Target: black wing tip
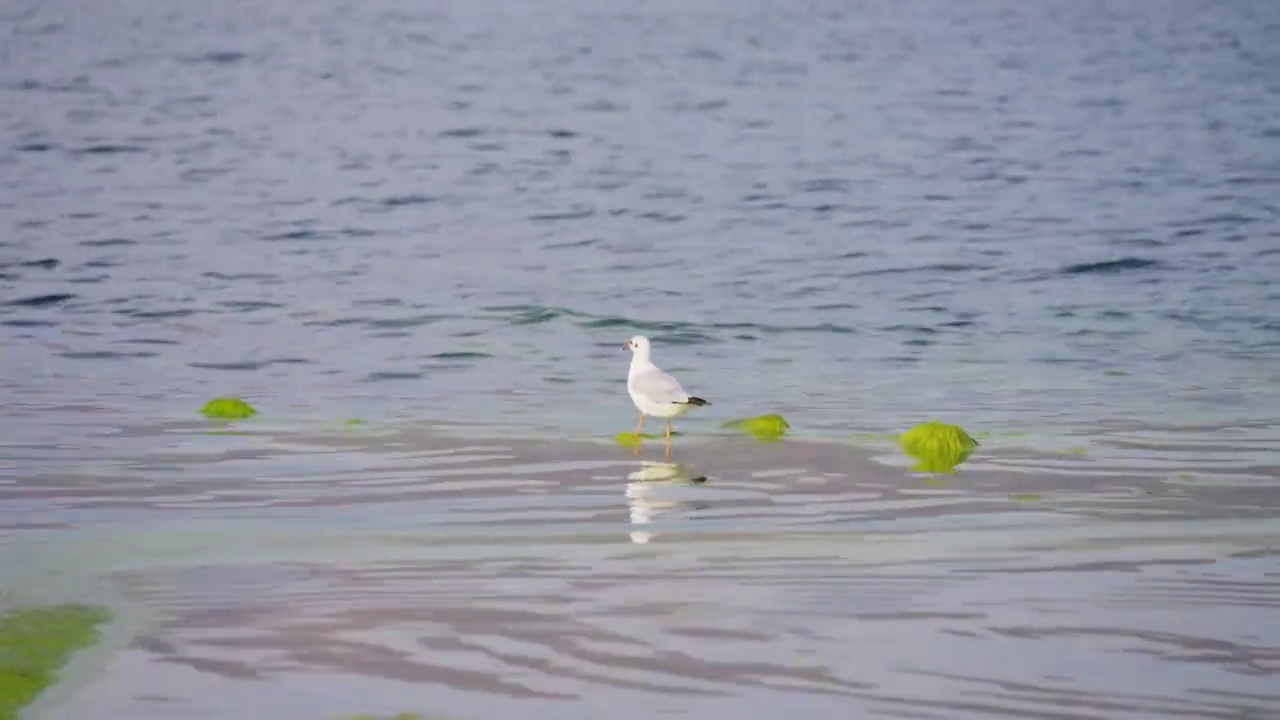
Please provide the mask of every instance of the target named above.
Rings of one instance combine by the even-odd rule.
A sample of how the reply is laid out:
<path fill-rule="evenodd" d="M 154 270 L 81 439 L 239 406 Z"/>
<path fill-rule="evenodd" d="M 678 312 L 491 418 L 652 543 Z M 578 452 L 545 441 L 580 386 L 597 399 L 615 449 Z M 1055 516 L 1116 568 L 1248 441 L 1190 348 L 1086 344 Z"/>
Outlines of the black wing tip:
<path fill-rule="evenodd" d="M 704 399 L 698 397 L 694 397 L 690 396 L 686 402 L 686 404 L 697 406 L 703 406 L 711 404 Z"/>

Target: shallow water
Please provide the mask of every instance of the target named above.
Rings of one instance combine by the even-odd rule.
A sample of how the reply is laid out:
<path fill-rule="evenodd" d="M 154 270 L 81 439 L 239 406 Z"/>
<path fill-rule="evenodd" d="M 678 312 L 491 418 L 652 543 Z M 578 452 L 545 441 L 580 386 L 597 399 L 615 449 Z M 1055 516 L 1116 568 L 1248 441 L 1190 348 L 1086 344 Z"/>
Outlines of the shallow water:
<path fill-rule="evenodd" d="M 125 628 L 109 651 L 72 674 L 75 692 L 48 703 L 48 718 L 234 717 L 250 709 L 264 717 L 313 718 L 345 712 L 419 711 L 443 717 L 641 717 L 726 711 L 753 718 L 800 710 L 819 716 L 954 717 L 1266 717 L 1280 707 L 1273 680 L 1280 667 L 1280 634 L 1270 619 L 1280 607 L 1276 484 L 1242 468 L 1193 479 L 1154 469 L 1119 473 L 1103 461 L 1062 453 L 1060 470 L 1044 470 L 1044 452 L 988 448 L 953 476 L 925 477 L 875 458 L 885 448 L 796 440 L 768 444 L 729 436 L 679 439 L 668 464 L 659 445 L 633 451 L 603 443 L 481 440 L 426 427 L 256 430 L 221 435 L 193 425 L 141 428 L 125 438 L 154 444 L 152 451 L 111 460 L 136 468 L 130 479 L 67 475 L 30 477 L 0 488 L 0 561 L 23 594 L 92 596 L 122 609 Z"/>
<path fill-rule="evenodd" d="M 1280 635 L 1273 629 L 1280 549 L 1280 320 L 1280 123 L 1280 5 L 1270 2 L 879 4 L 814 0 L 756 8 L 715 0 L 618 6 L 319 2 L 284 9 L 246 3 L 86 4 L 57 0 L 0 12 L 0 601 L 96 598 L 121 613 L 108 642 L 37 708 L 36 717 L 299 717 L 410 710 L 450 717 L 623 717 L 720 712 L 759 718 L 800 710 L 817 717 L 1264 717 L 1280 713 Z M 624 391 L 624 339 L 637 331 L 654 337 L 656 359 L 713 405 L 678 421 L 674 466 L 645 464 L 609 441 L 636 421 Z M 922 478 L 884 437 L 930 417 L 961 423 L 984 444 L 954 477 Z M 716 432 L 723 419 L 781 412 L 793 426 L 787 441 L 762 445 Z M 246 397 L 263 415 L 217 435 L 194 412 L 212 395 Z"/>

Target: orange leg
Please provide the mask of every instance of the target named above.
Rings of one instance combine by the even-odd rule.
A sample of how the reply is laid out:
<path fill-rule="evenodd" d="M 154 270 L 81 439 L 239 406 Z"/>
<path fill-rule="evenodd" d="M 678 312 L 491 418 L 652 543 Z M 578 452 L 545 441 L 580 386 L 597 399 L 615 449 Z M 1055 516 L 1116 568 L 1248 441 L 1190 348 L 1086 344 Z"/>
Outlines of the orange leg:
<path fill-rule="evenodd" d="M 665 459 L 669 462 L 671 457 L 671 448 L 670 444 L 671 434 L 671 429 L 670 420 L 667 420 L 666 425 L 666 455 Z"/>
<path fill-rule="evenodd" d="M 636 436 L 635 454 L 639 456 L 640 450 L 641 436 L 642 429 L 646 415 L 642 412 L 635 432 Z"/>

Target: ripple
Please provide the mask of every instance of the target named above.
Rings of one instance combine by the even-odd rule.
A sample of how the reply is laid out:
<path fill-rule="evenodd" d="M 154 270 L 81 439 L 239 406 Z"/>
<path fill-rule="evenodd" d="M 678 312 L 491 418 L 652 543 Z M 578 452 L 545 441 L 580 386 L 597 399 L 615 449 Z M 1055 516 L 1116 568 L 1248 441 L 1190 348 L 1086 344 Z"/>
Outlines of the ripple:
<path fill-rule="evenodd" d="M 366 324 L 371 328 L 384 329 L 400 329 L 424 326 L 434 324 L 445 320 L 456 319 L 457 315 L 427 313 L 408 317 L 369 320 Z"/>
<path fill-rule="evenodd" d="M 582 208 L 556 213 L 542 213 L 529 216 L 528 219 L 533 222 L 553 222 L 586 219 L 595 216 L 595 211 L 587 208 Z"/>
<path fill-rule="evenodd" d="M 841 178 L 817 178 L 800 182 L 796 187 L 797 192 L 806 193 L 822 193 L 826 192 L 839 193 L 846 193 L 850 191 L 852 187 L 849 181 Z"/>
<path fill-rule="evenodd" d="M 215 271 L 203 272 L 202 277 L 219 280 L 228 281 L 274 281 L 280 279 L 278 275 L 271 273 L 248 272 L 242 273 L 224 273 Z"/>
<path fill-rule="evenodd" d="M 148 320 L 169 319 L 187 317 L 199 314 L 203 314 L 205 311 L 190 308 L 159 310 L 144 310 L 131 308 L 114 311 L 116 314 L 144 320 Z"/>
<path fill-rule="evenodd" d="M 199 54 L 177 56 L 182 63 L 192 64 L 232 65 L 242 62 L 250 57 L 248 53 L 228 50 L 229 51 L 212 51 Z"/>
<path fill-rule="evenodd" d="M 851 273 L 845 276 L 849 278 L 921 273 L 962 273 L 993 269 L 989 266 L 983 266 L 954 263 L 937 263 L 926 265 L 870 269 Z"/>
<path fill-rule="evenodd" d="M 137 352 L 131 353 L 112 351 L 69 351 L 57 353 L 59 357 L 76 360 L 109 360 L 156 357 L 157 353 L 147 352 Z"/>
<path fill-rule="evenodd" d="M 0 325 L 11 327 L 22 328 L 51 327 L 57 327 L 56 321 L 45 320 L 25 319 L 8 319 L 6 320 L 0 320 Z"/>
<path fill-rule="evenodd" d="M 303 358 L 278 358 L 260 361 L 240 361 L 220 363 L 212 362 L 197 362 L 187 363 L 188 367 L 199 369 L 229 371 L 254 371 L 266 368 L 272 365 L 281 364 L 297 365 L 310 363 L 310 361 Z"/>
<path fill-rule="evenodd" d="M 453 351 L 451 352 L 442 352 L 429 355 L 428 357 L 434 359 L 460 360 L 489 358 L 494 357 L 492 354 L 482 352 L 470 351 Z"/>
<path fill-rule="evenodd" d="M 552 243 L 544 246 L 544 249 L 553 250 L 564 250 L 587 247 L 598 244 L 600 242 L 599 238 L 590 238 L 590 239 Z"/>
<path fill-rule="evenodd" d="M 584 112 L 599 113 L 618 113 L 626 111 L 629 107 L 627 105 L 607 100 L 595 100 L 578 105 L 577 109 Z"/>
<path fill-rule="evenodd" d="M 22 298 L 6 302 L 5 305 L 19 307 L 41 307 L 57 305 L 64 303 L 69 300 L 75 299 L 77 295 L 66 293 L 53 293 Z"/>
<path fill-rule="evenodd" d="M 417 380 L 423 378 L 423 373 L 419 372 L 409 372 L 377 371 L 369 374 L 366 379 L 371 382 L 405 380 Z"/>
<path fill-rule="evenodd" d="M 262 310 L 275 309 L 285 307 L 284 304 L 265 301 L 221 301 L 216 304 L 226 309 L 238 312 L 250 312 Z"/>
<path fill-rule="evenodd" d="M 53 269 L 59 266 L 60 262 L 54 258 L 47 258 L 38 260 L 15 262 L 17 263 L 0 263 L 0 268 L 26 268 Z"/>
<path fill-rule="evenodd" d="M 1155 260 L 1130 257 L 1115 260 L 1068 265 L 1062 268 L 1059 273 L 1065 275 L 1096 274 L 1103 274 L 1116 273 L 1153 267 L 1158 267 L 1162 264 Z"/>
<path fill-rule="evenodd" d="M 68 152 L 79 155 L 112 155 L 140 153 L 145 152 L 145 148 L 136 145 L 116 144 L 95 144 L 72 149 Z"/>
<path fill-rule="evenodd" d="M 435 199 L 425 195 L 417 194 L 391 196 L 380 201 L 382 204 L 388 207 L 396 207 L 412 205 L 420 205 L 433 202 Z"/>
<path fill-rule="evenodd" d="M 274 233 L 261 236 L 261 239 L 270 242 L 321 239 L 327 237 L 327 234 L 321 231 L 309 229 L 300 229 L 279 233 Z"/>
<path fill-rule="evenodd" d="M 334 202 L 332 206 L 339 207 L 349 205 L 357 205 L 378 210 L 388 210 L 407 206 L 424 205 L 436 202 L 437 198 L 421 194 L 406 194 L 404 195 L 395 195 L 377 199 L 357 197 L 345 198 Z"/>
<path fill-rule="evenodd" d="M 446 130 L 439 133 L 439 136 L 445 138 L 463 138 L 463 139 L 480 137 L 486 134 L 485 130 L 481 128 L 469 127 L 458 128 Z"/>
<path fill-rule="evenodd" d="M 715 331 L 736 331 L 751 330 L 768 334 L 815 333 L 851 334 L 856 332 L 853 328 L 827 323 L 808 325 L 779 325 L 745 322 L 728 322 L 698 323 L 682 321 L 667 321 L 645 320 L 623 316 L 597 315 L 565 308 L 533 305 L 517 305 L 513 306 L 485 306 L 482 311 L 500 313 L 510 325 L 540 324 L 563 318 L 572 319 L 577 326 L 590 329 L 630 328 L 640 332 L 662 333 L 665 339 L 686 342 L 695 341 L 699 338 L 709 342 L 714 341 Z"/>

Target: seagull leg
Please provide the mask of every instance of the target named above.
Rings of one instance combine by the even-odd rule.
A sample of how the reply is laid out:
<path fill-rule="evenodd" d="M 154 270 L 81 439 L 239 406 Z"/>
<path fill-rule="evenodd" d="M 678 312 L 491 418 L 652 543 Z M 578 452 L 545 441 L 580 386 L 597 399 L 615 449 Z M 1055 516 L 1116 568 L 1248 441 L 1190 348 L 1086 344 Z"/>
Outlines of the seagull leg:
<path fill-rule="evenodd" d="M 639 455 L 640 451 L 641 433 L 645 418 L 645 413 L 642 412 L 636 429 L 635 436 L 636 434 L 635 454 Z"/>
<path fill-rule="evenodd" d="M 671 458 L 671 447 L 670 443 L 671 437 L 671 429 L 670 420 L 667 420 L 666 425 L 666 461 L 669 462 Z"/>

